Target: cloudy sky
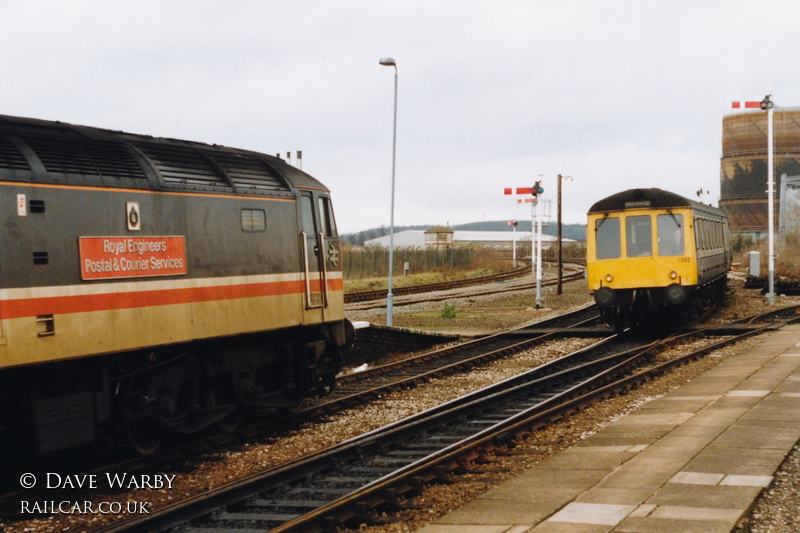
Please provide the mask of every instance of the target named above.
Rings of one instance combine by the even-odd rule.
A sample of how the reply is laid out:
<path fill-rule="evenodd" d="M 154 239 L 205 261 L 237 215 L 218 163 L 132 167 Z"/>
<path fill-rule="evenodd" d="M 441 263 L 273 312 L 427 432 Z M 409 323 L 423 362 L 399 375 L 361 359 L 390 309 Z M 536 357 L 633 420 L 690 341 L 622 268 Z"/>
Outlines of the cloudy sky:
<path fill-rule="evenodd" d="M 55 120 L 145 134 L 207 142 L 271 153 L 303 151 L 303 168 L 331 188 L 341 233 L 389 224 L 394 69 L 378 65 L 380 57 L 395 57 L 399 71 L 395 224 L 439 224 L 528 217 L 531 209 L 502 194 L 503 188 L 530 186 L 541 173 L 546 197 L 555 204 L 556 175 L 572 176 L 564 185 L 564 221 L 581 222 L 593 201 L 627 188 L 655 186 L 696 198 L 697 189 L 709 190 L 703 201 L 717 204 L 722 120 L 734 100 L 760 100 L 769 92 L 778 107 L 800 106 L 800 39 L 797 35 L 800 1 L 606 1 L 459 1 L 149 0 L 25 0 L 0 3 L 0 114 Z"/>

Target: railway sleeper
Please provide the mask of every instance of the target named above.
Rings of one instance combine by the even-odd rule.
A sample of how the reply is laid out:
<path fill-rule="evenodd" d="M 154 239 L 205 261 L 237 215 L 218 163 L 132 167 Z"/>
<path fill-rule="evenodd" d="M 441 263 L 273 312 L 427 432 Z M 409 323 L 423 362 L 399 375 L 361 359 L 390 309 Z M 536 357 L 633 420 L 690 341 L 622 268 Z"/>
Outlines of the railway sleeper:
<path fill-rule="evenodd" d="M 278 525 L 300 517 L 303 514 L 295 513 L 270 513 L 254 512 L 250 513 L 246 512 L 226 512 L 224 518 L 214 518 L 213 521 L 226 522 L 249 522 L 267 525 L 271 529 L 273 525 Z"/>
<path fill-rule="evenodd" d="M 383 500 L 381 507 L 386 509 L 388 511 L 396 511 L 418 509 L 423 509 L 428 507 L 413 504 L 402 495 L 408 490 L 402 491 L 397 488 L 388 488 L 381 492 L 381 496 Z"/>
<path fill-rule="evenodd" d="M 261 498 L 254 498 L 244 503 L 244 507 L 251 507 L 263 509 L 305 509 L 312 510 L 320 507 L 328 503 L 327 501 L 319 500 L 269 500 Z"/>
<path fill-rule="evenodd" d="M 476 464 L 475 461 L 466 461 L 459 465 L 452 473 L 458 476 L 468 474 L 498 473 L 510 471 L 509 469 L 504 467 L 498 467 L 486 466 L 491 463 L 486 461 L 484 464 Z M 449 483 L 454 483 L 454 480 Z"/>

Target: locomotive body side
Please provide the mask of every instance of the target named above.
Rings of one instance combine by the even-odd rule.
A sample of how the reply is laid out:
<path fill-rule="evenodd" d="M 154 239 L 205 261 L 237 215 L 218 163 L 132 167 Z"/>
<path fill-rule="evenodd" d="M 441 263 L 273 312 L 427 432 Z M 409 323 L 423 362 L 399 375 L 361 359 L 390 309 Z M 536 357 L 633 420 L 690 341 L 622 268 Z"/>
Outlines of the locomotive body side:
<path fill-rule="evenodd" d="M 635 189 L 614 195 L 595 204 L 588 214 L 587 237 L 587 277 L 589 288 L 609 322 L 621 328 L 638 319 L 653 314 L 662 308 L 679 306 L 689 302 L 716 299 L 724 288 L 725 277 L 731 265 L 730 239 L 725 215 L 719 210 L 658 189 Z"/>
<path fill-rule="evenodd" d="M 217 422 L 230 429 L 248 405 L 291 407 L 306 396 L 330 392 L 340 365 L 339 352 L 352 342 L 352 328 L 345 318 L 339 242 L 329 192 L 321 183 L 279 159 L 252 152 L 183 141 L 167 140 L 36 120 L 0 116 L 0 348 L 0 440 L 40 453 L 94 441 L 117 442 L 132 438 L 142 452 L 154 449 L 163 432 L 192 433 Z"/>
<path fill-rule="evenodd" d="M 292 243 L 299 250 L 295 201 L 228 197 L 221 198 L 112 190 L 75 191 L 65 187 L 24 187 L 0 183 L 0 205 L 6 205 L 0 239 L 13 243 L 0 258 L 0 271 L 5 287 L 0 297 L 4 344 L 0 345 L 0 368 L 124 351 L 200 339 L 279 329 L 322 322 L 321 317 L 304 313 L 304 277 L 299 254 L 283 243 Z M 329 318 L 343 318 L 341 273 L 330 271 L 327 281 L 331 306 L 325 310 Z M 243 209 L 265 212 L 267 232 L 243 232 L 240 226 Z M 150 231 L 132 236 L 125 229 L 125 207 L 128 202 L 138 203 L 142 226 Z M 19 195 L 44 204 L 45 213 L 22 216 L 9 213 Z M 163 274 L 159 264 L 169 260 L 185 262 L 184 274 Z M 81 258 L 80 240 L 99 241 L 94 249 L 87 249 Z M 152 248 L 174 247 L 165 251 L 127 251 L 143 244 Z M 320 284 L 318 272 L 310 282 Z M 173 243 L 177 235 L 183 242 Z"/>

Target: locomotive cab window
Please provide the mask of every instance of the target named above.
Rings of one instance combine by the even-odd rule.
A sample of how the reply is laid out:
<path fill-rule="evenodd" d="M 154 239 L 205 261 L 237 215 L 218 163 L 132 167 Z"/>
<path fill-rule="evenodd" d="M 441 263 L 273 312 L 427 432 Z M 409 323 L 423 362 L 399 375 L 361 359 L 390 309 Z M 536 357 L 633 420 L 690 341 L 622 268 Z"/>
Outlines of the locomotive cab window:
<path fill-rule="evenodd" d="M 330 198 L 324 197 L 319 197 L 319 209 L 324 237 L 333 238 L 337 237 L 337 231 Z"/>
<path fill-rule="evenodd" d="M 684 240 L 683 215 L 667 214 L 669 215 L 657 215 L 658 245 L 658 252 L 660 256 L 676 256 L 684 254 Z"/>
<path fill-rule="evenodd" d="M 619 218 L 610 218 L 597 219 L 595 225 L 596 239 L 596 255 L 597 259 L 612 259 L 619 258 L 621 253 L 620 222 Z"/>
<path fill-rule="evenodd" d="M 266 228 L 266 219 L 264 210 L 256 209 L 241 209 L 241 218 L 242 230 L 246 232 L 263 232 Z"/>
<path fill-rule="evenodd" d="M 313 204 L 310 196 L 302 196 L 301 201 L 302 232 L 303 230 L 308 238 L 310 236 L 312 237 L 316 235 L 315 218 L 314 220 Z"/>
<path fill-rule="evenodd" d="M 648 214 L 643 216 L 630 216 L 626 218 L 626 251 L 628 257 L 646 257 L 652 255 L 652 236 L 651 219 Z"/>

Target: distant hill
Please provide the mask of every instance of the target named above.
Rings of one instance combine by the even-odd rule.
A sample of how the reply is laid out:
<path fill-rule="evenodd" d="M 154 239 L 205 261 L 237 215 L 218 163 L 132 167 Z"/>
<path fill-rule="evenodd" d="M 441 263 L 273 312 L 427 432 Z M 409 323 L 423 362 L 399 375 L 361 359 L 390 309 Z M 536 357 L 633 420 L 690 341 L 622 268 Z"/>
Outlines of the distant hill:
<path fill-rule="evenodd" d="M 361 245 L 367 240 L 389 235 L 389 227 L 382 226 L 358 232 L 339 235 L 343 242 L 354 245 Z M 450 226 L 451 230 L 476 231 L 512 231 L 512 227 L 508 226 L 506 220 L 494 221 L 475 222 Z M 581 241 L 585 241 L 585 224 L 562 224 L 562 237 Z M 426 230 L 438 225 L 430 224 L 428 225 L 404 226 L 395 226 L 395 233 L 408 230 Z M 548 227 L 543 227 L 542 233 L 555 236 L 557 232 L 556 222 L 552 222 Z M 519 220 L 517 228 L 520 231 L 531 231 L 531 221 Z"/>

